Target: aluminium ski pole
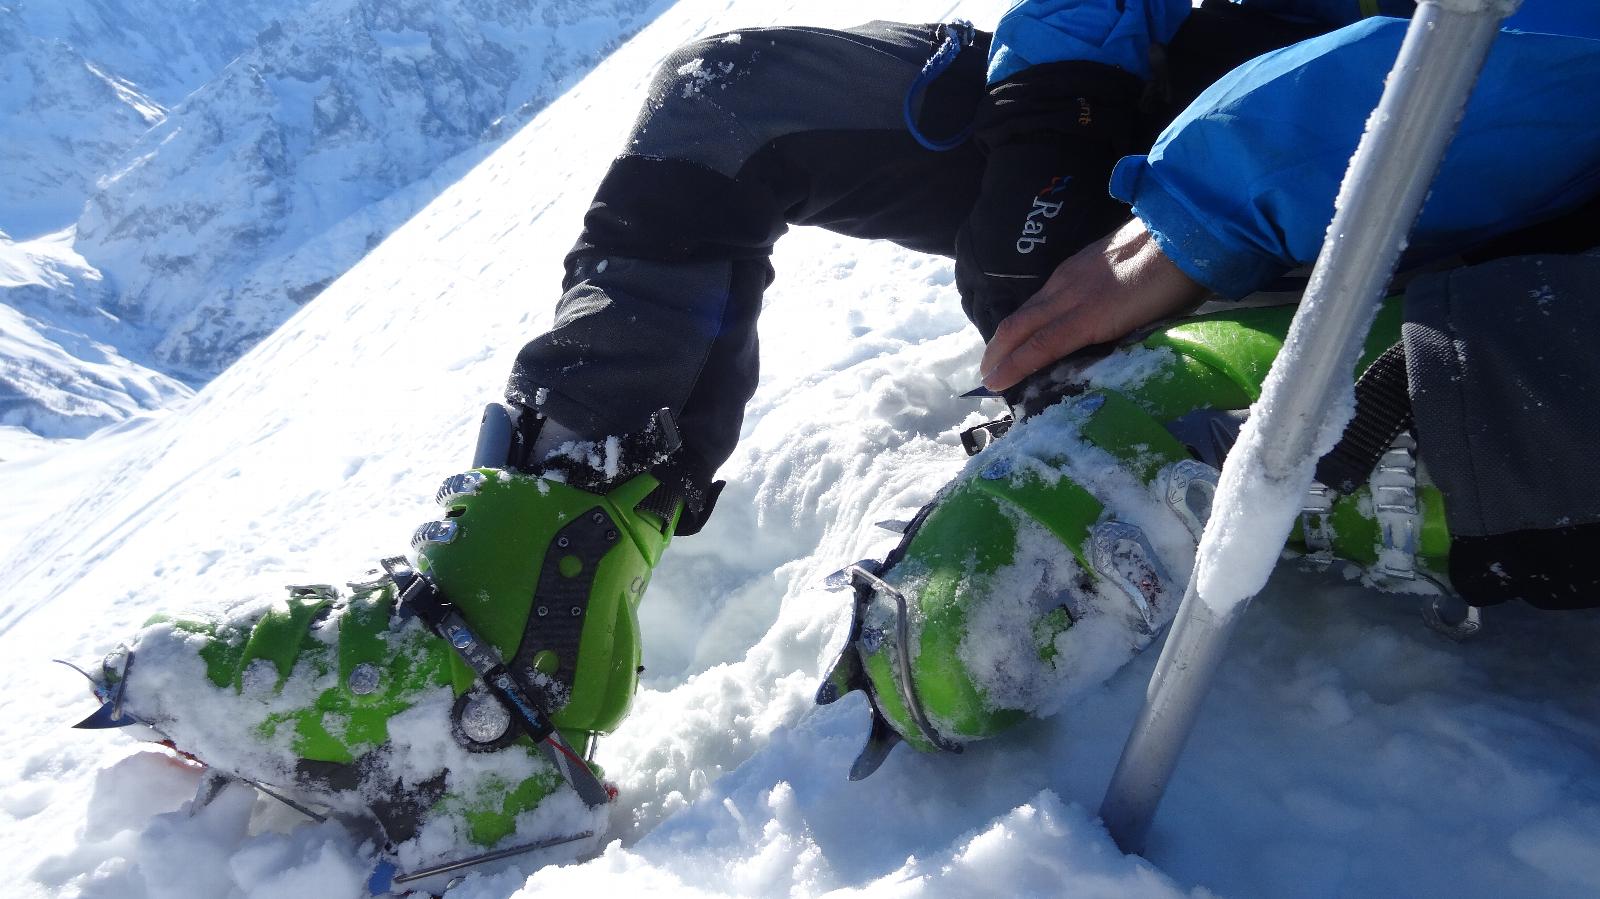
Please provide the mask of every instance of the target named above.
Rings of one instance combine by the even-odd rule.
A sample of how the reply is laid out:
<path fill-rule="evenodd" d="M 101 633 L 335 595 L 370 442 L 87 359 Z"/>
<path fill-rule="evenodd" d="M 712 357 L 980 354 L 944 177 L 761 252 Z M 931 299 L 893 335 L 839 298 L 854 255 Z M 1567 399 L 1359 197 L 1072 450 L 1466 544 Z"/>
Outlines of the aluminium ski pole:
<path fill-rule="evenodd" d="M 1100 810 L 1110 834 L 1125 852 L 1138 852 L 1244 608 L 1268 578 L 1313 478 L 1318 438 L 1333 409 L 1340 408 L 1364 338 L 1502 20 L 1521 0 L 1423 0 L 1414 14 L 1380 100 L 1342 182 L 1331 226 L 1285 343 L 1238 442 L 1225 462 L 1211 518 L 1200 544 L 1194 572 Z M 1275 532 L 1277 540 L 1251 538 Z"/>

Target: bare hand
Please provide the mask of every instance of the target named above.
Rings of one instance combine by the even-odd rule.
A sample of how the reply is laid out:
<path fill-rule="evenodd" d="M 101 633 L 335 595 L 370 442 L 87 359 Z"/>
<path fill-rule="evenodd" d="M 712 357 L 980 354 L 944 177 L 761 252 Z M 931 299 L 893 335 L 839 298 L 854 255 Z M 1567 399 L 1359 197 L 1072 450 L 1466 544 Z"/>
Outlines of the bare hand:
<path fill-rule="evenodd" d="M 1060 264 L 1042 288 L 1000 324 L 980 363 L 983 385 L 994 390 L 1003 390 L 1082 347 L 1120 338 L 1144 325 L 1192 309 L 1208 292 L 1181 270 L 1162 252 L 1138 219 L 1134 219 L 1105 238 L 1089 245 Z"/>

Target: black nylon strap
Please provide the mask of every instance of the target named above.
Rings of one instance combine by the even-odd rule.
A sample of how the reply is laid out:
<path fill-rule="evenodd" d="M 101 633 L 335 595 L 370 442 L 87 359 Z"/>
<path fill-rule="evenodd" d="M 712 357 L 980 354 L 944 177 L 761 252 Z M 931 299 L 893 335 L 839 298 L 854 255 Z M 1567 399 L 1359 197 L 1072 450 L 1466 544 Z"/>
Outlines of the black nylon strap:
<path fill-rule="evenodd" d="M 556 730 L 549 718 L 530 698 L 527 689 L 502 662 L 490 644 L 479 638 L 454 605 L 446 599 L 431 578 L 412 569 L 401 560 L 384 560 L 384 565 L 394 579 L 399 593 L 399 606 L 415 614 L 452 647 L 486 687 L 499 698 L 524 731 L 537 743 L 549 737 Z"/>
<path fill-rule="evenodd" d="M 502 703 L 518 726 L 531 738 L 536 748 L 574 789 L 582 801 L 591 808 L 603 807 L 612 799 L 611 792 L 598 778 L 590 767 L 567 744 L 546 713 L 531 696 L 535 695 L 518 671 L 503 664 L 491 644 L 478 637 L 429 576 L 415 571 L 402 556 L 382 560 L 382 565 L 395 583 L 400 612 L 415 614 L 448 643 L 478 676 L 484 687 Z"/>
<path fill-rule="evenodd" d="M 1319 461 L 1316 471 L 1317 481 L 1347 495 L 1367 482 L 1380 459 L 1400 433 L 1413 425 L 1403 344 L 1396 343 L 1377 358 L 1360 377 L 1355 386 L 1355 414 L 1336 446 Z"/>

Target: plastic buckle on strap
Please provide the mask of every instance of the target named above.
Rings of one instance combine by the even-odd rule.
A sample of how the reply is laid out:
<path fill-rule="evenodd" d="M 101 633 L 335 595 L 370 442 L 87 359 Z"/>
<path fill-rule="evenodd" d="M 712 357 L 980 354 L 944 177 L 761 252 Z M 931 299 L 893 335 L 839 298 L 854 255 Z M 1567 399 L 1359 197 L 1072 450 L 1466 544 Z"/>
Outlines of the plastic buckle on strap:
<path fill-rule="evenodd" d="M 968 456 L 975 456 L 1007 432 L 1013 425 L 1013 417 L 1007 416 L 1000 419 L 980 424 L 961 432 L 960 437 L 963 446 Z"/>

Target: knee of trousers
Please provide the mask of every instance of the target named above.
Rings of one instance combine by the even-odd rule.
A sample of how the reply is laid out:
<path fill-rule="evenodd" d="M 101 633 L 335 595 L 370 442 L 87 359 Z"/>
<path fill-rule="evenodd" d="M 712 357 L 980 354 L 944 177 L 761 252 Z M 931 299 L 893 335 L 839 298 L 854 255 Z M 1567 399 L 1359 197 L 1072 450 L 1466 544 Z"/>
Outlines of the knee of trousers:
<path fill-rule="evenodd" d="M 771 111 L 763 101 L 778 87 L 793 81 L 796 75 L 782 71 L 782 60 L 768 60 L 762 51 L 769 40 L 759 30 L 736 31 L 701 39 L 679 47 L 665 59 L 650 85 L 648 96 L 625 151 L 626 155 L 691 163 L 730 178 L 736 176 L 745 163 L 778 130 L 769 119 Z"/>
<path fill-rule="evenodd" d="M 844 31 L 815 28 L 752 28 L 704 38 L 682 46 L 667 57 L 656 74 L 625 153 L 692 163 L 733 178 L 760 149 L 786 135 L 807 131 L 901 129 L 905 97 L 931 53 L 933 27 L 877 22 Z"/>

